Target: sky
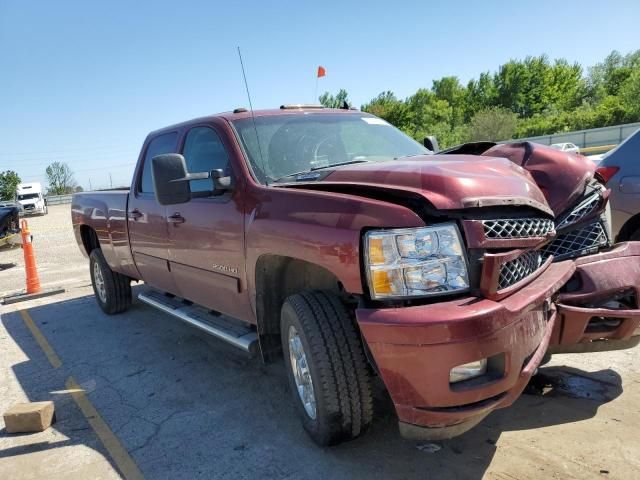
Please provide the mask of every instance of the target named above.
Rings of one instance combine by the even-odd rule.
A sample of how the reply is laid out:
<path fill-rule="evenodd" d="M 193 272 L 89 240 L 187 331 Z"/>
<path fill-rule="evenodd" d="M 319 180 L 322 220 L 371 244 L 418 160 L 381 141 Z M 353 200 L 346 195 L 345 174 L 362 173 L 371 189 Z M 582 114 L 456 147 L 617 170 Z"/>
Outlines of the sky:
<path fill-rule="evenodd" d="M 128 186 L 141 144 L 149 131 L 188 119 L 248 105 L 237 53 L 241 47 L 254 108 L 273 108 L 285 103 L 313 103 L 317 65 L 325 66 L 327 75 L 319 80 L 318 93 L 346 88 L 353 104 L 358 107 L 388 89 L 403 99 L 441 76 L 455 75 L 465 83 L 484 71 L 493 71 L 509 59 L 542 54 L 590 66 L 604 59 L 614 49 L 624 53 L 640 48 L 640 1 L 483 1 L 413 2 L 347 1 L 199 1 L 109 2 L 0 0 L 0 171 L 13 169 L 26 181 L 46 182 L 45 167 L 53 161 L 66 161 L 84 189 Z"/>

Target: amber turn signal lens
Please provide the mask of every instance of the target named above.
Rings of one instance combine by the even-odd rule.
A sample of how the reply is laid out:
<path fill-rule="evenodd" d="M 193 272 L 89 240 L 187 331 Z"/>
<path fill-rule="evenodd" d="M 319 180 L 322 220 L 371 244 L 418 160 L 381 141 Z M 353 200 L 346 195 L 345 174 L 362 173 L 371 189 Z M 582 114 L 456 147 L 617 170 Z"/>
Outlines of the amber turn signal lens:
<path fill-rule="evenodd" d="M 388 294 L 392 293 L 392 280 L 390 276 L 388 271 L 384 270 L 374 270 L 372 273 L 372 280 L 374 292 L 377 294 Z"/>
<path fill-rule="evenodd" d="M 379 264 L 385 264 L 385 259 L 383 245 L 383 238 L 370 238 L 369 243 L 369 259 L 370 263 L 374 265 Z"/>

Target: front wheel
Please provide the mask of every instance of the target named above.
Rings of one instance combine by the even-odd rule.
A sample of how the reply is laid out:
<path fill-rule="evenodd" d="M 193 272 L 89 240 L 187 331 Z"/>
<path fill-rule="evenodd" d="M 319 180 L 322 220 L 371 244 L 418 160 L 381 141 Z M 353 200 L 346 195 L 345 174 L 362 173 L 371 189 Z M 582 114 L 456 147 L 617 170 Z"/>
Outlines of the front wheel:
<path fill-rule="evenodd" d="M 101 309 L 108 315 L 120 313 L 128 309 L 131 304 L 132 296 L 130 278 L 111 270 L 100 249 L 96 248 L 90 253 L 90 269 L 92 284 L 96 300 Z"/>
<path fill-rule="evenodd" d="M 346 309 L 337 296 L 330 292 L 309 291 L 287 297 L 281 312 L 281 334 L 285 363 L 293 395 L 305 429 L 317 444 L 324 446 L 331 445 L 356 438 L 367 430 L 372 420 L 372 381 L 362 343 L 355 326 Z"/>

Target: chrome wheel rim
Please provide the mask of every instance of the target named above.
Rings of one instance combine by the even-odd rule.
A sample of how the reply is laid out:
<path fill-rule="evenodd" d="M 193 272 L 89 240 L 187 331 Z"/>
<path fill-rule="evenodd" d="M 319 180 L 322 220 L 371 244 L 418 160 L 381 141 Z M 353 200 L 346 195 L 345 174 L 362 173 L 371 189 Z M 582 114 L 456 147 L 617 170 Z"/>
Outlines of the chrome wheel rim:
<path fill-rule="evenodd" d="M 95 262 L 93 267 L 95 288 L 101 301 L 106 304 L 106 291 L 104 279 L 102 272 L 98 263 Z"/>
<path fill-rule="evenodd" d="M 288 337 L 290 362 L 298 394 L 301 401 L 307 414 L 310 418 L 315 420 L 316 416 L 316 403 L 312 379 L 310 373 L 304 348 L 299 335 L 295 327 L 292 324 L 289 328 Z"/>

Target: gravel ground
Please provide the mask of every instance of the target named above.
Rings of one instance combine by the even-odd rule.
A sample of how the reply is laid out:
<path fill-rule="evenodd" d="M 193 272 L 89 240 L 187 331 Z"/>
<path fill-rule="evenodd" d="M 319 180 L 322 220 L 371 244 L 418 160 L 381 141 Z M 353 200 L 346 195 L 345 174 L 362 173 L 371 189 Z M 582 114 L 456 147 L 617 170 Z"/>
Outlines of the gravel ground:
<path fill-rule="evenodd" d="M 49 216 L 30 219 L 36 243 L 41 280 L 45 286 L 65 285 L 67 293 L 0 308 L 0 413 L 17 401 L 53 399 L 56 403 L 57 423 L 46 432 L 28 435 L 6 435 L 0 419 L 0 479 L 119 478 L 119 467 L 65 387 L 72 376 L 146 479 L 214 478 L 237 479 L 393 478 L 480 479 L 631 479 L 640 476 L 640 376 L 638 369 L 640 349 L 584 355 L 558 355 L 541 370 L 527 393 L 510 408 L 493 413 L 475 429 L 455 439 L 442 442 L 408 442 L 399 438 L 394 410 L 381 385 L 377 387 L 375 403 L 376 418 L 370 432 L 358 441 L 322 450 L 309 441 L 296 418 L 281 364 L 264 365 L 192 328 L 137 302 L 125 314 L 108 317 L 97 308 L 89 283 L 87 264 L 72 236 L 68 206 L 51 207 Z M 26 309 L 63 364 L 53 369 L 18 310 Z M 18 267 L 0 272 L 0 292 L 22 289 L 23 269 Z M 21 249 L 0 252 L 0 263 L 15 261 L 21 266 Z"/>
<path fill-rule="evenodd" d="M 50 288 L 58 286 L 68 287 L 91 283 L 87 262 L 77 246 L 74 237 L 71 224 L 70 204 L 50 206 L 47 215 L 26 217 L 30 230 L 34 237 L 34 246 L 39 276 L 42 288 Z M 18 247 L 0 249 L 0 292 L 0 297 L 24 290 L 25 286 L 24 257 L 22 249 Z M 1 269 L 1 267 L 14 264 L 13 267 Z"/>

